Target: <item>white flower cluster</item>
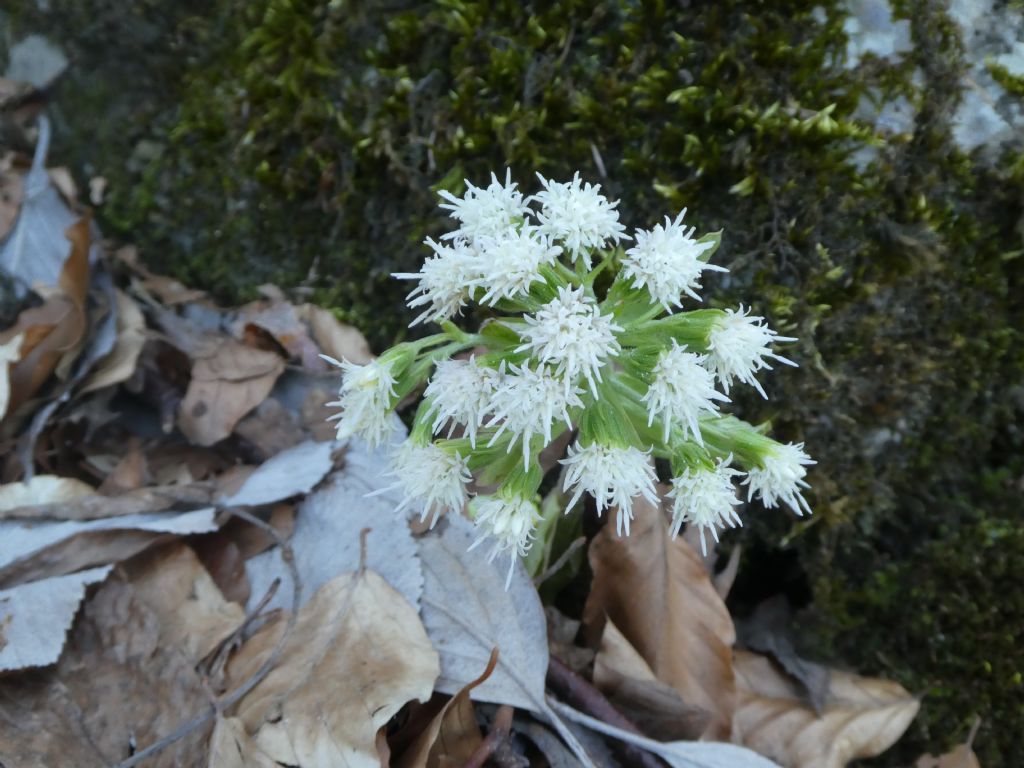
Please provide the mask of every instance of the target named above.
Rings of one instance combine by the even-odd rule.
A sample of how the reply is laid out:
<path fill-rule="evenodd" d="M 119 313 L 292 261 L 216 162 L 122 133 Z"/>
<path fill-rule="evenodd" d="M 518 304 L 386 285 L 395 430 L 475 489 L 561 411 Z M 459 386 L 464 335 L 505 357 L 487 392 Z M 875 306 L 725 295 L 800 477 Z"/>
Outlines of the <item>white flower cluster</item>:
<path fill-rule="evenodd" d="M 539 454 L 563 431 L 576 432 L 560 468 L 569 511 L 587 494 L 599 514 L 616 511 L 618 533 L 628 535 L 635 503 L 660 504 L 655 458 L 668 460 L 672 534 L 688 523 L 718 539 L 718 529 L 739 525 L 737 480 L 767 508 L 783 502 L 799 515 L 811 510 L 803 496 L 810 459 L 799 444 L 779 444 L 754 427 L 721 412 L 735 381 L 766 394 L 756 376 L 774 361 L 796 365 L 774 351 L 773 344 L 796 340 L 779 334 L 747 309 L 681 311 L 685 300 L 699 302 L 703 274 L 727 271 L 709 261 L 719 246 L 719 234 L 697 237 L 695 227 L 684 225 L 685 210 L 650 229 L 628 232 L 619 219 L 618 204 L 577 174 L 564 184 L 538 175 L 540 191 L 525 197 L 507 171 L 503 181 L 494 174 L 485 188 L 468 183 L 462 196 L 442 191 L 443 208 L 457 224 L 451 232 L 425 242 L 431 252 L 418 272 L 394 275 L 415 282 L 407 303 L 419 313 L 412 324 L 439 323 L 442 332 L 398 345 L 364 367 L 342 362 L 338 438 L 358 435 L 377 445 L 389 432 L 388 412 L 402 399 L 420 390 L 424 395 L 408 441 L 394 452 L 393 472 L 404 495 L 403 506 L 434 520 L 442 510 L 463 510 L 473 485 L 497 488 L 468 505 L 483 537 L 493 541 L 492 557 L 505 552 L 514 560 L 527 554 L 541 518 L 536 497 L 544 475 Z M 474 303 L 485 320 L 476 334 L 457 328 L 450 320 Z"/>

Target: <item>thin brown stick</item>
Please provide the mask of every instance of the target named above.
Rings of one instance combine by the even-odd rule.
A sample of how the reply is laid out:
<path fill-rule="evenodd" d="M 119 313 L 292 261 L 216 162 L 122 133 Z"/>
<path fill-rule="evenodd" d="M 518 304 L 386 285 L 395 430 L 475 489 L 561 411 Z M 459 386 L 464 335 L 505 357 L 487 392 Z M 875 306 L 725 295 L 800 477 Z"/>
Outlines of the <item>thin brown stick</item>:
<path fill-rule="evenodd" d="M 556 657 L 550 656 L 546 681 L 549 688 L 563 700 L 575 708 L 597 719 L 638 736 L 644 736 L 640 729 L 614 707 L 599 690 Z M 611 743 L 612 750 L 616 751 L 625 764 L 645 768 L 664 768 L 665 764 L 660 758 L 636 746 L 617 741 Z"/>
<path fill-rule="evenodd" d="M 294 560 L 294 554 L 289 543 L 268 523 L 241 509 L 226 509 L 228 513 L 262 529 L 272 537 L 281 549 L 281 555 L 292 579 L 292 609 L 283 632 L 267 659 L 245 682 L 215 702 L 207 712 L 189 721 L 170 734 L 116 765 L 115 768 L 133 768 L 211 721 L 221 712 L 235 704 L 264 679 L 275 666 L 295 625 L 301 598 L 302 585 Z"/>
<path fill-rule="evenodd" d="M 515 709 L 508 705 L 502 705 L 498 709 L 492 722 L 491 730 L 470 756 L 463 768 L 481 768 L 504 741 L 508 739 Z"/>

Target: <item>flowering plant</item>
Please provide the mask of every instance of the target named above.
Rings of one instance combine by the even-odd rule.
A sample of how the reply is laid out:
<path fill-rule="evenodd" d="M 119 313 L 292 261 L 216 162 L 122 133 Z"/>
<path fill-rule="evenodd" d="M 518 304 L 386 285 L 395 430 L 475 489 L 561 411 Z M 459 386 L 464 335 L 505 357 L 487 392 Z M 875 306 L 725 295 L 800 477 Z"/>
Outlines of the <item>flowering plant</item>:
<path fill-rule="evenodd" d="M 671 468 L 672 533 L 688 522 L 718 538 L 718 529 L 739 525 L 737 479 L 768 508 L 784 502 L 798 514 L 811 510 L 802 495 L 807 465 L 814 463 L 799 444 L 780 444 L 749 424 L 720 411 L 735 381 L 765 393 L 755 376 L 773 361 L 796 365 L 772 350 L 775 343 L 789 342 L 744 308 L 682 310 L 683 296 L 698 302 L 703 273 L 727 271 L 709 262 L 720 244 L 720 232 L 699 237 L 683 223 L 684 214 L 628 236 L 616 206 L 578 175 L 563 184 L 539 176 L 542 191 L 525 198 L 507 172 L 504 183 L 493 175 L 485 188 L 469 184 L 462 198 L 441 191 L 445 209 L 459 226 L 437 241 L 426 239 L 432 252 L 418 273 L 396 273 L 395 278 L 416 281 L 407 302 L 421 312 L 412 324 L 435 322 L 443 332 L 395 346 L 365 366 L 331 360 L 344 371 L 336 415 L 339 439 L 356 434 L 376 446 L 392 431 L 390 412 L 404 398 L 426 385 L 408 439 L 394 451 L 392 472 L 404 494 L 403 507 L 413 506 L 426 520 L 446 509 L 462 510 L 473 488 L 494 488 L 488 493 L 479 492 L 469 507 L 482 536 L 493 540 L 492 556 L 509 551 L 512 563 L 529 550 L 540 515 L 536 498 L 544 474 L 539 459 L 541 451 L 566 429 L 576 436 L 562 461 L 564 491 L 572 493 L 568 513 L 586 492 L 594 497 L 598 514 L 615 508 L 618 532 L 628 534 L 634 499 L 659 500 L 653 458 L 666 458 Z M 491 310 L 476 334 L 462 330 L 451 321 L 471 301 Z"/>

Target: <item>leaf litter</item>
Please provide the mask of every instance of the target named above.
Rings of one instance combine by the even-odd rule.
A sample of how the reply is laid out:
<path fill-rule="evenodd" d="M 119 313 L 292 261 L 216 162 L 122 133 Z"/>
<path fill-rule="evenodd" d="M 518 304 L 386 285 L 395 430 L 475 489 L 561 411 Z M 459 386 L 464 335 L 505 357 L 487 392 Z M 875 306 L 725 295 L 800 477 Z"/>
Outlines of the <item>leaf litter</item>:
<path fill-rule="evenodd" d="M 920 703 L 896 684 L 821 668 L 792 651 L 793 617 L 773 615 L 740 626 L 741 649 L 724 599 L 740 565 L 738 548 L 718 575 L 684 538 L 670 539 L 660 507 L 640 502 L 630 538 L 618 538 L 610 527 L 557 525 L 564 500 L 555 492 L 543 502 L 550 535 L 529 568 L 517 562 L 507 591 L 505 564 L 489 562 L 468 519 L 451 511 L 429 530 L 395 512 L 401 500 L 387 473 L 390 444 L 373 450 L 359 441 L 336 442 L 323 405 L 336 397 L 338 382 L 319 355 L 366 363 L 373 355 L 360 331 L 271 285 L 261 287 L 262 298 L 237 309 L 219 307 L 203 292 L 152 271 L 130 245 L 112 252 L 77 200 L 70 175 L 45 168 L 49 127 L 43 118 L 34 158 L 0 152 L 0 270 L 19 287 L 16 310 L 0 333 L 0 441 L 9 448 L 0 463 L 0 748 L 3 765 L 270 767 L 274 766 L 655 765 L 698 767 L 836 766 L 886 749 L 908 727 Z M 920 758 L 919 765 L 977 766 L 969 743 L 948 756 Z M 23 99 L 33 86 L 0 80 L 0 101 Z M 396 416 L 394 441 L 406 433 Z"/>

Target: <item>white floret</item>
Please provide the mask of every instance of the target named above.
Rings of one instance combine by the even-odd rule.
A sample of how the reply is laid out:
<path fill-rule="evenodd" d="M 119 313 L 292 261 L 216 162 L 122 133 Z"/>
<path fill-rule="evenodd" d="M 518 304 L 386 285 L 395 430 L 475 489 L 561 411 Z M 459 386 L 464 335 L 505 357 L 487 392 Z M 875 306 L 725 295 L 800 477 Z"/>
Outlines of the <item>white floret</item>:
<path fill-rule="evenodd" d="M 706 270 L 725 272 L 726 268 L 701 261 L 701 255 L 713 247 L 713 243 L 696 241 L 693 236 L 695 229 L 685 227 L 682 222 L 686 212 L 685 208 L 674 221 L 666 217 L 664 225 L 659 224 L 650 230 L 637 230 L 634 237 L 635 245 L 626 251 L 622 266 L 623 277 L 632 281 L 633 288 L 646 288 L 653 299 L 669 310 L 674 306 L 681 307 L 681 297 L 684 293 L 699 302 L 701 298 L 696 291 L 701 288 L 700 281 L 702 272 Z"/>
<path fill-rule="evenodd" d="M 642 498 L 657 506 L 656 475 L 649 454 L 634 447 L 620 447 L 606 446 L 594 443 L 583 447 L 577 442 L 568 449 L 567 457 L 559 462 L 566 467 L 563 491 L 574 490 L 566 511 L 570 510 L 585 492 L 594 496 L 598 516 L 606 509 L 617 507 L 617 533 L 628 535 L 634 499 Z"/>
<path fill-rule="evenodd" d="M 609 242 L 618 242 L 628 238 L 625 234 L 625 227 L 619 222 L 618 201 L 611 202 L 600 193 L 601 186 L 581 182 L 578 171 L 571 182 L 558 183 L 537 174 L 539 180 L 544 189 L 530 198 L 542 204 L 541 211 L 535 214 L 542 233 L 562 243 L 574 263 L 580 256 L 589 270 L 592 266 L 592 250 L 605 248 Z"/>
<path fill-rule="evenodd" d="M 558 297 L 544 306 L 533 315 L 525 318 L 526 328 L 521 333 L 524 343 L 516 351 L 527 351 L 540 362 L 555 364 L 557 375 L 565 378 L 567 386 L 575 384 L 581 376 L 585 377 L 593 393 L 597 397 L 597 382 L 601 381 L 601 369 L 608 359 L 618 355 L 622 348 L 614 335 L 623 329 L 614 323 L 611 315 L 602 315 L 596 302 L 584 296 L 583 288 L 565 287 L 559 288 Z"/>

